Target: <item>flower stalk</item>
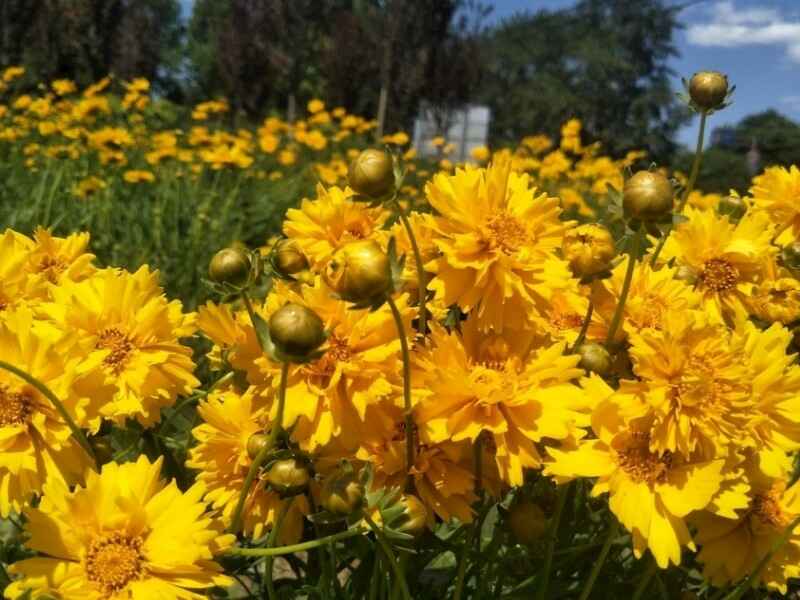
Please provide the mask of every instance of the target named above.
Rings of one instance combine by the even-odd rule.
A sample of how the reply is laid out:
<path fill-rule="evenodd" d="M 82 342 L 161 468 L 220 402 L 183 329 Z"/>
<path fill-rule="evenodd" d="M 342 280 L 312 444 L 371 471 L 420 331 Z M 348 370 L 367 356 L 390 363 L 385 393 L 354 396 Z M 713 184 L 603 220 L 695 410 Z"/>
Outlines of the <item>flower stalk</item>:
<path fill-rule="evenodd" d="M 410 492 L 413 487 L 413 477 L 411 470 L 414 464 L 415 451 L 414 442 L 414 427 L 412 411 L 410 361 L 410 354 L 405 329 L 401 315 L 396 304 L 389 294 L 387 296 L 387 302 L 393 314 L 401 346 L 403 366 L 403 384 L 404 418 L 406 445 L 406 490 Z"/>
<path fill-rule="evenodd" d="M 412 600 L 403 571 L 401 568 L 396 556 L 380 528 L 369 515 L 365 513 L 364 519 L 375 534 L 376 538 L 390 565 L 400 587 L 401 593 L 404 600 Z"/>
<path fill-rule="evenodd" d="M 424 337 L 427 332 L 427 320 L 428 316 L 426 303 L 427 297 L 427 279 L 421 254 L 417 240 L 412 226 L 404 209 L 397 198 L 396 192 L 392 199 L 399 217 L 405 229 L 411 245 L 417 272 L 419 293 L 419 332 Z"/>
<path fill-rule="evenodd" d="M 544 565 L 542 571 L 542 580 L 536 596 L 536 600 L 546 600 L 548 597 L 547 593 L 557 539 L 561 518 L 571 484 L 565 484 L 560 487 L 557 502 L 556 511 L 553 517 L 546 550 Z"/>
<path fill-rule="evenodd" d="M 588 579 L 579 597 L 579 600 L 587 600 L 605 563 L 613 542 L 618 535 L 619 527 L 618 523 L 615 519 L 610 528 L 604 543 L 598 556 L 594 563 Z"/>
<path fill-rule="evenodd" d="M 278 539 L 284 521 L 290 509 L 293 500 L 293 496 L 284 501 L 280 511 L 277 516 L 267 541 L 267 548 L 273 547 Z M 277 597 L 272 578 L 274 556 L 267 556 L 264 567 L 267 593 L 270 600 L 276 600 Z"/>
<path fill-rule="evenodd" d="M 261 557 L 278 556 L 290 554 L 306 551 L 338 542 L 343 540 L 362 535 L 368 531 L 365 527 L 356 527 L 324 537 L 309 541 L 290 545 L 275 547 L 253 548 L 233 548 L 228 550 L 226 554 L 251 557 Z"/>
<path fill-rule="evenodd" d="M 609 329 L 606 340 L 606 346 L 609 350 L 613 345 L 617 331 L 621 323 L 625 305 L 630 288 L 634 269 L 640 249 L 643 233 L 643 226 L 640 224 L 631 241 L 627 268 L 620 295 Z"/>

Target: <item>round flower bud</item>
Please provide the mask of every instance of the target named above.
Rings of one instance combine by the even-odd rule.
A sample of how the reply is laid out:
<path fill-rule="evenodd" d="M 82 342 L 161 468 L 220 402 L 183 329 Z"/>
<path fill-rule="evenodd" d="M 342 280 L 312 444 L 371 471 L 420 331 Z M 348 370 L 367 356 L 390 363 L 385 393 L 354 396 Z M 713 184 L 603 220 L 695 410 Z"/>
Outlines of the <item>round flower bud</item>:
<path fill-rule="evenodd" d="M 271 340 L 278 352 L 286 357 L 304 358 L 323 344 L 326 338 L 324 325 L 320 317 L 312 310 L 304 306 L 293 303 L 288 303 L 273 313 L 269 320 L 269 332 Z"/>
<path fill-rule="evenodd" d="M 719 213 L 725 215 L 730 215 L 731 218 L 736 219 L 741 218 L 745 213 L 747 209 L 747 206 L 744 200 L 738 195 L 729 195 L 722 198 L 721 199 L 718 206 Z"/>
<path fill-rule="evenodd" d="M 311 477 L 308 467 L 304 462 L 296 458 L 289 458 L 274 462 L 267 473 L 266 480 L 273 489 L 283 496 L 297 495 L 305 491 L 308 487 Z"/>
<path fill-rule="evenodd" d="M 266 445 L 268 441 L 268 436 L 261 433 L 251 434 L 248 440 L 246 448 L 248 456 L 252 459 L 254 459 Z"/>
<path fill-rule="evenodd" d="M 612 360 L 610 354 L 603 345 L 596 343 L 584 343 L 574 350 L 581 358 L 578 366 L 589 372 L 595 373 L 601 376 L 607 375 L 612 370 Z"/>
<path fill-rule="evenodd" d="M 399 531 L 411 535 L 415 537 L 419 535 L 425 530 L 427 523 L 428 511 L 422 502 L 416 496 L 409 494 L 405 494 L 400 501 L 404 508 L 403 515 L 403 520 L 396 529 Z"/>
<path fill-rule="evenodd" d="M 346 244 L 337 251 L 327 266 L 324 276 L 327 283 L 342 299 L 352 302 L 363 302 L 382 297 L 389 293 L 393 285 L 389 257 L 374 240 L 362 240 Z"/>
<path fill-rule="evenodd" d="M 209 265 L 209 278 L 216 283 L 226 283 L 237 287 L 245 285 L 249 279 L 252 266 L 250 257 L 246 251 L 237 247 L 230 247 L 221 250 L 214 255 Z"/>
<path fill-rule="evenodd" d="M 609 231 L 604 226 L 596 224 L 584 224 L 568 231 L 564 236 L 563 247 L 564 258 L 568 261 L 573 274 L 580 278 L 589 277 L 608 270 L 611 262 L 615 255 L 615 245 L 614 240 Z"/>
<path fill-rule="evenodd" d="M 391 192 L 395 184 L 394 169 L 392 158 L 387 152 L 375 149 L 368 149 L 361 152 L 350 164 L 348 176 L 350 187 L 358 194 L 374 198 L 379 198 Z"/>
<path fill-rule="evenodd" d="M 547 518 L 539 505 L 527 500 L 523 500 L 512 505 L 509 511 L 508 518 L 509 527 L 517 542 L 524 545 L 531 545 L 542 538 L 547 531 L 548 525 Z"/>
<path fill-rule="evenodd" d="M 364 498 L 364 488 L 355 473 L 337 472 L 329 477 L 325 482 L 321 491 L 321 504 L 325 510 L 335 514 L 345 516 L 350 514 L 362 506 Z"/>
<path fill-rule="evenodd" d="M 726 76 L 721 73 L 714 71 L 702 71 L 695 74 L 691 79 L 689 83 L 689 92 L 691 99 L 695 105 L 704 111 L 715 109 L 722 105 L 728 93 L 728 81 Z"/>
<path fill-rule="evenodd" d="M 285 239 L 278 242 L 273 250 L 272 259 L 272 264 L 275 270 L 280 274 L 286 276 L 293 275 L 309 268 L 309 263 L 307 258 L 304 253 L 300 250 L 294 240 Z"/>
<path fill-rule="evenodd" d="M 642 221 L 656 221 L 665 217 L 670 214 L 673 208 L 674 190 L 670 181 L 662 173 L 643 170 L 638 172 L 625 182 L 623 194 L 623 206 L 626 214 Z"/>

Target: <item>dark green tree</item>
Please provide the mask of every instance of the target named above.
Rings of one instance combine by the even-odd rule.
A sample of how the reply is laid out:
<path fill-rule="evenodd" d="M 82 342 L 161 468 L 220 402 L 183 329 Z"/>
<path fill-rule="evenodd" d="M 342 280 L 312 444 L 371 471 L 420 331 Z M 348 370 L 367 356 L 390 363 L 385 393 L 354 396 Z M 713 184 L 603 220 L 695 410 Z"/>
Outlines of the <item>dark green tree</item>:
<path fill-rule="evenodd" d="M 760 155 L 760 165 L 764 167 L 774 165 L 785 165 L 800 164 L 800 125 L 774 110 L 767 111 L 746 117 L 740 121 L 736 127 L 736 148 L 738 152 L 745 153 L 749 150 L 754 142 Z"/>
<path fill-rule="evenodd" d="M 662 160 L 674 151 L 674 133 L 689 115 L 675 98 L 670 82 L 671 72 L 667 62 L 677 53 L 672 37 L 679 24 L 677 18 L 679 8 L 667 5 L 661 0 L 581 0 L 574 8 L 519 16 L 502 24 L 487 36 L 488 71 L 485 79 L 483 99 L 493 110 L 492 136 L 495 140 L 510 141 L 529 133 L 543 131 L 554 136 L 563 122 L 572 117 L 581 118 L 589 138 L 602 140 L 614 155 L 636 147 L 646 149 L 657 160 Z"/>

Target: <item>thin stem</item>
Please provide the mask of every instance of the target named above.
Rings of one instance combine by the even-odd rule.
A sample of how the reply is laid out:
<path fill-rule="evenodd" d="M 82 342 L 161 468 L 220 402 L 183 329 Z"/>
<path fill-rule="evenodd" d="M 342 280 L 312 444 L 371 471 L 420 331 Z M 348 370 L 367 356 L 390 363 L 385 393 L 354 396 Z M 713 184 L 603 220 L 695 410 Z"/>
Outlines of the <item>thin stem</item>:
<path fill-rule="evenodd" d="M 257 331 L 256 325 L 255 312 L 248 294 L 246 290 L 242 290 L 241 296 L 251 322 L 254 328 Z M 262 344 L 260 336 L 256 335 L 257 340 L 262 353 L 266 351 Z"/>
<path fill-rule="evenodd" d="M 587 581 L 578 600 L 587 600 L 604 565 L 610 550 L 613 542 L 617 536 L 619 527 L 619 523 L 615 520 L 611 526 L 608 533 L 599 555 L 595 561 Z"/>
<path fill-rule="evenodd" d="M 572 353 L 584 342 L 593 313 L 594 308 L 593 304 L 593 300 L 590 295 L 587 311 L 582 324 L 581 328 L 577 337 L 572 347 Z"/>
<path fill-rule="evenodd" d="M 230 531 L 236 533 L 240 528 L 243 509 L 251 486 L 261 466 L 275 445 L 279 434 L 282 428 L 289 363 L 283 362 L 281 368 L 281 376 L 278 394 L 278 404 L 276 417 L 271 425 L 269 438 L 262 449 L 259 452 L 251 464 L 245 479 L 234 513 Z"/>
<path fill-rule="evenodd" d="M 542 572 L 542 581 L 536 596 L 536 600 L 544 600 L 548 597 L 547 592 L 555 548 L 557 541 L 560 522 L 563 511 L 571 484 L 567 484 L 560 486 L 556 509 L 552 522 L 545 557 L 545 561 Z"/>
<path fill-rule="evenodd" d="M 641 224 L 632 238 L 629 253 L 628 265 L 617 305 L 611 322 L 606 340 L 606 347 L 610 349 L 614 342 L 617 330 L 622 320 L 625 305 L 631 284 L 635 265 L 636 264 L 643 234 L 643 228 Z"/>
<path fill-rule="evenodd" d="M 274 524 L 267 541 L 267 548 L 273 547 L 277 540 L 284 521 L 293 501 L 293 497 L 289 497 L 283 504 Z M 267 556 L 264 567 L 265 573 L 265 578 L 268 596 L 270 600 L 277 598 L 272 579 L 272 575 L 274 556 Z"/>
<path fill-rule="evenodd" d="M 786 529 L 781 537 L 773 543 L 768 553 L 761 559 L 753 572 L 743 581 L 729 595 L 725 597 L 725 600 L 739 600 L 746 592 L 749 589 L 755 585 L 761 573 L 767 566 L 775 554 L 789 539 L 793 533 L 795 528 L 800 524 L 800 516 L 797 516 Z"/>
<path fill-rule="evenodd" d="M 631 600 L 640 600 L 649 587 L 652 579 L 655 574 L 657 567 L 657 563 L 651 554 L 650 558 L 650 562 L 645 572 L 642 576 L 633 595 Z"/>
<path fill-rule="evenodd" d="M 27 383 L 35 388 L 50 401 L 69 428 L 73 436 L 82 447 L 93 460 L 98 467 L 100 466 L 98 462 L 95 454 L 84 433 L 77 425 L 67 412 L 64 406 L 55 394 L 43 383 L 35 377 L 20 369 L 4 361 L 0 361 L 0 368 L 10 372 L 22 379 Z"/>
<path fill-rule="evenodd" d="M 406 212 L 398 200 L 396 194 L 392 198 L 401 221 L 405 229 L 411 245 L 417 271 L 419 294 L 419 331 L 424 337 L 427 332 L 427 321 L 428 315 L 426 306 L 427 296 L 427 279 L 421 254 L 414 231 L 408 218 Z"/>
<path fill-rule="evenodd" d="M 227 554 L 242 556 L 259 557 L 277 556 L 296 553 L 309 550 L 331 544 L 344 539 L 361 535 L 367 531 L 364 527 L 357 527 L 341 532 L 306 542 L 283 546 L 270 548 L 232 548 L 227 551 Z"/>
<path fill-rule="evenodd" d="M 700 125 L 694 159 L 688 182 L 681 199 L 677 212 L 681 214 L 688 200 L 689 195 L 693 191 L 697 178 L 702 159 L 704 136 L 707 117 L 707 112 L 703 111 L 701 114 Z"/>
<path fill-rule="evenodd" d="M 470 528 L 469 536 L 465 541 L 459 561 L 453 600 L 460 600 L 464 589 L 466 570 L 470 549 L 476 541 L 480 528 L 481 519 L 479 514 L 476 514 L 473 522 Z M 475 474 L 475 478 L 474 487 L 476 495 L 480 498 L 482 489 L 482 439 L 479 435 L 475 440 L 473 446 L 473 455 Z"/>
<path fill-rule="evenodd" d="M 405 600 L 413 600 L 408 589 L 405 577 L 399 565 L 396 557 L 391 547 L 386 540 L 384 535 L 379 527 L 369 515 L 365 513 L 364 518 L 370 527 L 374 531 L 377 540 L 390 564 L 392 570 L 400 585 L 401 592 Z"/>
<path fill-rule="evenodd" d="M 403 384 L 404 414 L 406 445 L 406 490 L 410 491 L 413 486 L 413 475 L 411 471 L 414 464 L 415 449 L 414 444 L 414 427 L 412 411 L 411 392 L 410 355 L 403 320 L 395 302 L 391 297 L 387 296 L 387 302 L 391 309 L 395 322 L 401 347 L 403 366 Z"/>

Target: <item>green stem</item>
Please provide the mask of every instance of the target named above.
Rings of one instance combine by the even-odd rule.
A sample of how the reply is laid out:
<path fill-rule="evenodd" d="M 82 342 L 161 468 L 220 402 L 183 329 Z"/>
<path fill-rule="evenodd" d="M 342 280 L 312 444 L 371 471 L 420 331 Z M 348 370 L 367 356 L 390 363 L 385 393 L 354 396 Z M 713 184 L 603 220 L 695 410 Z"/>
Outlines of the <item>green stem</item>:
<path fill-rule="evenodd" d="M 424 337 L 427 332 L 427 321 L 428 315 L 426 307 L 427 295 L 427 279 L 421 254 L 413 229 L 405 211 L 397 198 L 396 193 L 392 198 L 401 221 L 405 229 L 411 245 L 417 271 L 419 292 L 419 331 Z"/>
<path fill-rule="evenodd" d="M 412 411 L 411 391 L 410 356 L 405 329 L 400 312 L 391 296 L 387 296 L 387 302 L 391 309 L 395 322 L 401 347 L 403 366 L 403 384 L 404 414 L 406 445 L 406 490 L 410 492 L 413 487 L 413 475 L 411 471 L 414 464 L 415 449 L 414 444 L 414 427 Z"/>
<path fill-rule="evenodd" d="M 688 182 L 681 199 L 677 212 L 681 214 L 688 200 L 689 195 L 693 191 L 697 178 L 702 159 L 704 136 L 707 117 L 707 112 L 703 111 L 701 114 L 700 125 L 694 159 Z"/>
<path fill-rule="evenodd" d="M 296 553 L 309 550 L 331 544 L 344 539 L 361 535 L 367 531 L 364 527 L 360 527 L 351 529 L 324 537 L 306 542 L 283 546 L 270 548 L 232 548 L 227 551 L 227 554 L 233 555 L 254 557 L 277 556 Z"/>
<path fill-rule="evenodd" d="M 547 593 L 547 589 L 549 584 L 550 572 L 552 568 L 553 558 L 558 536 L 558 532 L 561 518 L 571 484 L 565 484 L 560 487 L 557 503 L 556 511 L 553 517 L 548 540 L 545 557 L 545 561 L 542 572 L 542 580 L 536 596 L 536 600 L 544 600 L 548 598 Z"/>
<path fill-rule="evenodd" d="M 619 299 L 611 322 L 606 340 L 606 347 L 610 349 L 612 347 L 617 330 L 622 320 L 625 305 L 632 281 L 633 274 L 639 251 L 643 234 L 643 227 L 640 225 L 633 237 L 630 244 L 628 264 Z"/>
<path fill-rule="evenodd" d="M 404 574 L 399 565 L 396 557 L 379 526 L 375 523 L 369 515 L 365 513 L 364 518 L 370 527 L 374 531 L 377 540 L 389 562 L 395 576 L 400 585 L 401 592 L 405 600 L 413 600 L 408 589 Z"/>
<path fill-rule="evenodd" d="M 617 536 L 619 527 L 619 523 L 615 520 L 611 526 L 608 533 L 599 555 L 595 561 L 587 581 L 578 600 L 587 600 L 605 563 L 613 542 Z"/>
<path fill-rule="evenodd" d="M 593 313 L 594 308 L 593 303 L 591 296 L 590 295 L 587 311 L 583 321 L 581 328 L 577 337 L 572 347 L 571 352 L 574 352 L 583 342 L 585 340 L 588 329 Z"/>
<path fill-rule="evenodd" d="M 681 214 L 695 185 L 701 163 L 705 129 L 707 116 L 706 112 L 701 113 L 700 127 L 696 147 L 695 154 L 688 182 L 677 208 L 677 214 Z M 658 258 L 672 229 L 671 226 L 662 236 L 651 258 L 651 265 L 655 266 Z"/>
<path fill-rule="evenodd" d="M 12 580 L 7 571 L 4 564 L 0 563 L 0 592 L 2 592 L 7 586 L 11 584 Z"/>
<path fill-rule="evenodd" d="M 469 551 L 475 542 L 479 533 L 481 520 L 477 513 L 470 529 L 469 535 L 463 547 L 459 562 L 454 594 L 453 599 L 460 600 L 464 589 L 467 562 L 468 562 Z M 482 482 L 482 440 L 480 434 L 475 440 L 473 447 L 473 456 L 475 472 L 475 492 L 480 497 Z"/>
<path fill-rule="evenodd" d="M 250 319 L 251 323 L 257 332 L 256 323 L 255 312 L 248 294 L 246 290 L 243 290 L 241 294 L 242 299 Z M 264 353 L 265 349 L 262 344 L 260 336 L 256 335 L 257 340 L 262 353 Z"/>
<path fill-rule="evenodd" d="M 786 529 L 781 537 L 773 543 L 768 553 L 761 559 L 753 572 L 732 591 L 729 595 L 725 597 L 725 600 L 739 600 L 746 592 L 750 588 L 756 584 L 761 573 L 767 566 L 775 554 L 789 539 L 793 533 L 795 528 L 800 524 L 800 516 L 797 516 Z"/>
<path fill-rule="evenodd" d="M 289 363 L 283 362 L 281 368 L 281 376 L 278 394 L 278 404 L 276 416 L 271 426 L 269 438 L 262 449 L 259 452 L 251 464 L 245 479 L 234 513 L 230 531 L 234 533 L 238 532 L 241 525 L 242 514 L 245 502 L 251 486 L 261 466 L 275 445 L 279 434 L 282 428 L 283 416 L 285 405 L 286 388 L 287 384 Z"/>
<path fill-rule="evenodd" d="M 285 518 L 292 504 L 293 498 L 285 500 L 278 515 L 268 538 L 266 546 L 269 548 L 274 546 L 277 540 Z M 267 556 L 264 567 L 266 586 L 269 599 L 274 600 L 277 598 L 272 579 L 272 575 L 274 556 Z"/>
<path fill-rule="evenodd" d="M 655 559 L 650 555 L 650 562 L 645 572 L 642 576 L 633 595 L 631 600 L 640 600 L 649 587 L 652 579 L 656 572 L 657 566 Z"/>
<path fill-rule="evenodd" d="M 4 361 L 0 361 L 0 368 L 8 371 L 17 376 L 36 389 L 50 401 L 69 428 L 73 436 L 92 459 L 99 468 L 99 465 L 95 454 L 84 433 L 77 425 L 69 415 L 64 406 L 53 392 L 43 383 L 36 378 L 24 371 Z"/>

